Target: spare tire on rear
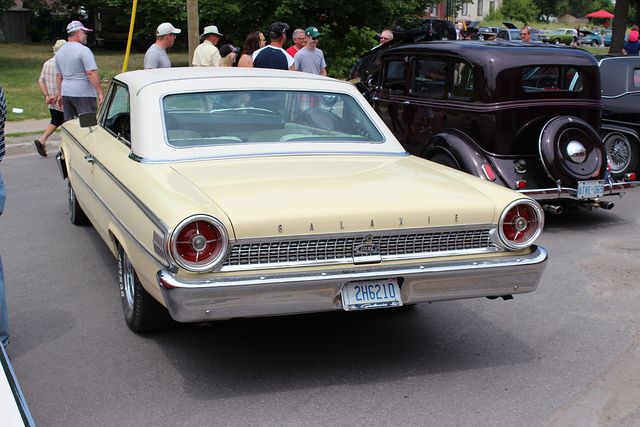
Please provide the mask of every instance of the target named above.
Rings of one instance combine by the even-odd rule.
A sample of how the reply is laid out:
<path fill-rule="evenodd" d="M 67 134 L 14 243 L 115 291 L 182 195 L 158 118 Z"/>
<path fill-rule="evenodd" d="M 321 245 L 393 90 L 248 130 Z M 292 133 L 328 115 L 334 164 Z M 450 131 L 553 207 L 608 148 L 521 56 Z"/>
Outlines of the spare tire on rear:
<path fill-rule="evenodd" d="M 606 170 L 606 158 L 603 144 L 597 132 L 586 122 L 580 118 L 568 116 L 559 116 L 548 121 L 543 128 L 539 140 L 539 150 L 542 161 L 548 175 L 555 182 L 560 179 L 562 186 L 576 188 L 578 181 L 603 178 Z"/>

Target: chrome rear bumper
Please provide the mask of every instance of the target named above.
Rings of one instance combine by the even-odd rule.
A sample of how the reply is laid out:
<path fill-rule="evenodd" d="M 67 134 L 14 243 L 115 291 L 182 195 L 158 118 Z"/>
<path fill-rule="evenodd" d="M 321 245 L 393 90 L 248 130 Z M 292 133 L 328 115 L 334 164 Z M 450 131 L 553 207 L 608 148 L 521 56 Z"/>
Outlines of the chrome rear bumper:
<path fill-rule="evenodd" d="M 589 199 L 579 199 L 577 196 L 577 189 L 559 186 L 555 188 L 535 189 L 515 190 L 518 192 L 537 200 L 569 199 L 588 203 Z M 603 197 L 616 195 L 621 196 L 626 192 L 624 191 L 640 186 L 640 181 L 625 181 L 617 182 L 610 180 L 606 180 L 604 186 L 604 192 Z"/>
<path fill-rule="evenodd" d="M 400 283 L 403 303 L 407 304 L 479 297 L 496 297 L 531 292 L 537 288 L 547 261 L 547 252 L 543 247 L 532 246 L 530 254 L 517 256 L 482 258 L 469 260 L 415 263 L 389 266 L 372 265 L 333 270 L 312 271 L 289 273 L 271 273 L 253 276 L 247 275 L 191 280 L 185 280 L 166 270 L 159 270 L 157 277 L 167 308 L 174 319 L 181 322 L 196 322 L 241 317 L 258 317 L 338 310 L 342 310 L 341 289 L 345 282 L 396 277 Z"/>

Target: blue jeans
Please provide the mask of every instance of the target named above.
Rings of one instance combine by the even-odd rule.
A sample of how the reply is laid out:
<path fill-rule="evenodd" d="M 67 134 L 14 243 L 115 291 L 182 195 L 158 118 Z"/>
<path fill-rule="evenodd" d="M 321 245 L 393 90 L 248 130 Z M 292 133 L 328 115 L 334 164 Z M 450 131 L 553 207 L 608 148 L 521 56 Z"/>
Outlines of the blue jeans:
<path fill-rule="evenodd" d="M 7 303 L 6 297 L 4 277 L 2 262 L 0 256 L 0 342 L 6 346 L 9 336 L 9 327 Z M 3 213 L 6 197 L 6 190 L 1 172 L 0 173 L 0 215 Z"/>

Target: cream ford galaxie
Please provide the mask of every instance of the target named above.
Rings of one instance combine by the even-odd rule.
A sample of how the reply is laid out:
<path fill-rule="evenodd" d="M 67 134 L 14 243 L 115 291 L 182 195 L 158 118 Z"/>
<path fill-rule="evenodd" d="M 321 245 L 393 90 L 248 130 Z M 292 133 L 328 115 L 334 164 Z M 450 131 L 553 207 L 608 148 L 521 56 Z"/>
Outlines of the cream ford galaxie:
<path fill-rule="evenodd" d="M 90 221 L 119 261 L 120 292 L 126 323 L 135 331 L 158 329 L 173 322 L 198 322 L 239 317 L 268 316 L 335 310 L 359 310 L 474 297 L 504 297 L 536 290 L 547 260 L 546 250 L 533 244 L 542 230 L 544 218 L 538 203 L 506 188 L 408 154 L 352 84 L 300 72 L 233 68 L 176 68 L 127 72 L 113 79 L 98 117 L 86 116 L 64 123 L 58 160 L 63 177 L 67 180 L 71 222 L 78 224 Z"/>

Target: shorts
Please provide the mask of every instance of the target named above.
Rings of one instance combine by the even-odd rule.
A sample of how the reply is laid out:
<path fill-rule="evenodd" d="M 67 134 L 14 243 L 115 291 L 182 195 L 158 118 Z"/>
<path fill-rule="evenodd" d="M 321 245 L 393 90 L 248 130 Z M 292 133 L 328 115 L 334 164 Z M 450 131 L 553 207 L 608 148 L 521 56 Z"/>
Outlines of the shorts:
<path fill-rule="evenodd" d="M 57 127 L 61 126 L 64 122 L 65 121 L 63 112 L 55 109 L 50 109 L 51 120 L 50 123 L 51 124 Z"/>
<path fill-rule="evenodd" d="M 76 97 L 62 96 L 63 103 L 64 117 L 65 121 L 70 120 L 78 116 L 83 113 L 91 112 L 96 113 L 97 111 L 97 101 L 96 97 Z"/>

